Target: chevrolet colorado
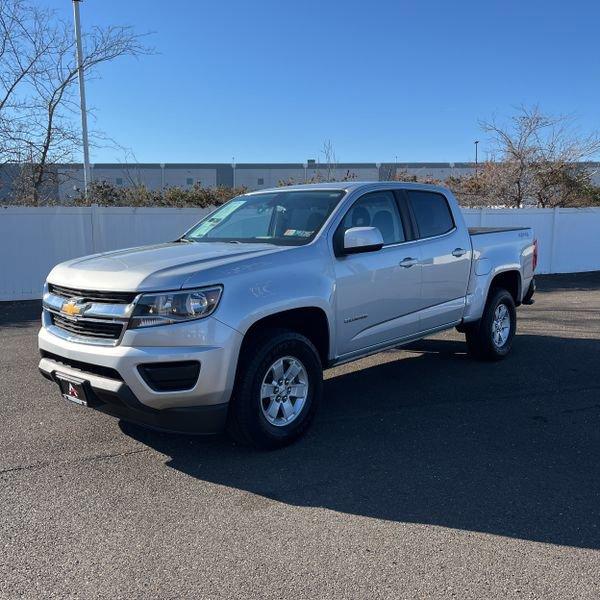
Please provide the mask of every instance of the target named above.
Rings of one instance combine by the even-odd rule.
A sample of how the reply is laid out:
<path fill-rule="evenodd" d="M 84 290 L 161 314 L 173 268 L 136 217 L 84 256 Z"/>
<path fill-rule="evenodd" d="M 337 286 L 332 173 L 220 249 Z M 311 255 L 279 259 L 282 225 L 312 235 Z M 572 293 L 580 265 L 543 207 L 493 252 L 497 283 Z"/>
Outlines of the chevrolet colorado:
<path fill-rule="evenodd" d="M 435 186 L 395 182 L 344 182 L 279 188 L 244 194 L 215 209 L 179 239 L 172 242 L 93 255 L 64 262 L 51 270 L 44 288 L 42 324 L 39 340 L 41 374 L 59 385 L 64 398 L 149 427 L 180 432 L 211 433 L 227 429 L 237 441 L 264 448 L 283 446 L 301 435 L 310 424 L 322 396 L 322 370 L 453 327 L 465 333 L 469 352 L 478 359 L 503 359 L 510 350 L 516 330 L 516 306 L 532 298 L 538 247 L 529 228 L 467 229 L 456 200 L 449 190 Z"/>

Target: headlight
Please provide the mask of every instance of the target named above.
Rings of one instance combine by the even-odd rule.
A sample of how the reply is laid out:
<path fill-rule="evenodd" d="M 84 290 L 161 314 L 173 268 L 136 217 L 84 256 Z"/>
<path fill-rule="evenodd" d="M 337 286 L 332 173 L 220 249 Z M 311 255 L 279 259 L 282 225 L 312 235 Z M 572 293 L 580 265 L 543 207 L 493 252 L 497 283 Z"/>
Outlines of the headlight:
<path fill-rule="evenodd" d="M 162 325 L 183 322 L 207 317 L 216 309 L 222 293 L 222 286 L 214 286 L 214 287 L 191 290 L 160 293 L 144 294 L 138 299 L 131 317 L 130 328 L 138 328 Z"/>

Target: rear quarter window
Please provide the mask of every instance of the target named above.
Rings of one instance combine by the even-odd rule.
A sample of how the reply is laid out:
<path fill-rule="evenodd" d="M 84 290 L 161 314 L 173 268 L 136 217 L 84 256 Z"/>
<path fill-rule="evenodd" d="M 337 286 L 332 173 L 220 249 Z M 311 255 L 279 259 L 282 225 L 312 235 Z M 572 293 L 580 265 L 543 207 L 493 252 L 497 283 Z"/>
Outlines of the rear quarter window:
<path fill-rule="evenodd" d="M 415 218 L 420 238 L 432 237 L 445 234 L 453 229 L 455 225 L 450 208 L 446 199 L 442 194 L 427 191 L 409 190 L 407 192 L 408 200 Z"/>

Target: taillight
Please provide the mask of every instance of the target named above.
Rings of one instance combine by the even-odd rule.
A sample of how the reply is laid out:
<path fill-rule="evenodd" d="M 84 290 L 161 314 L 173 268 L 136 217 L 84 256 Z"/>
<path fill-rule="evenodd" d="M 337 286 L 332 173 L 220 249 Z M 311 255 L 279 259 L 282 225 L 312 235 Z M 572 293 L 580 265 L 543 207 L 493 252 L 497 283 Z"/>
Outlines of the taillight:
<path fill-rule="evenodd" d="M 537 239 L 534 239 L 533 246 L 534 246 L 533 251 L 532 267 L 535 272 L 538 262 L 538 243 Z"/>

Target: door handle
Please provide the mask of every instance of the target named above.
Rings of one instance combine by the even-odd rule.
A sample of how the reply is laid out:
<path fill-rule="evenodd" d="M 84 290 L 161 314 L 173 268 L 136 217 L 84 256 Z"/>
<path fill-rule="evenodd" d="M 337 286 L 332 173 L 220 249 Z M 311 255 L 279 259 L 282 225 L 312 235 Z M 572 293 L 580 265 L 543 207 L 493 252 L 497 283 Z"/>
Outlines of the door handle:
<path fill-rule="evenodd" d="M 417 264 L 417 259 L 409 257 L 405 257 L 398 265 L 405 268 L 409 268 Z"/>
<path fill-rule="evenodd" d="M 457 248 L 452 251 L 452 255 L 455 257 L 461 257 L 468 252 L 466 250 L 462 248 Z"/>

